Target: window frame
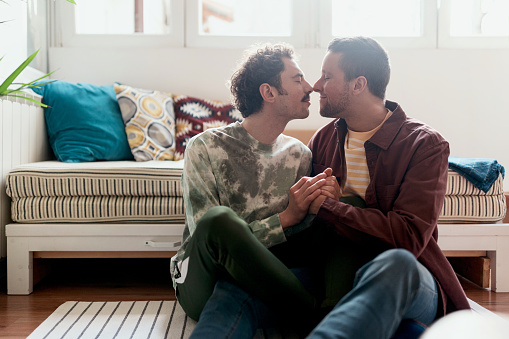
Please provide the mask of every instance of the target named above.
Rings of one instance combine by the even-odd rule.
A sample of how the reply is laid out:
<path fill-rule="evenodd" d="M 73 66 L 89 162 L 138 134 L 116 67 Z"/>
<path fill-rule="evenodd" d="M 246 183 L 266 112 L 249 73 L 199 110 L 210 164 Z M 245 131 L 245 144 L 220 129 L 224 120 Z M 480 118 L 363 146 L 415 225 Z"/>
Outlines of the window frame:
<path fill-rule="evenodd" d="M 127 34 L 77 34 L 75 26 L 75 5 L 69 3 L 65 1 L 50 2 L 51 9 L 49 10 L 53 13 L 53 28 L 51 45 L 54 47 L 156 47 L 184 47 L 184 0 L 171 0 L 171 33 L 167 34 L 145 34 L 141 33 Z"/>
<path fill-rule="evenodd" d="M 450 30 L 451 26 L 451 0 L 441 0 L 441 3 L 439 15 L 438 46 L 438 48 L 445 49 L 509 49 L 509 35 L 505 36 L 464 36 L 466 37 L 451 36 Z"/>

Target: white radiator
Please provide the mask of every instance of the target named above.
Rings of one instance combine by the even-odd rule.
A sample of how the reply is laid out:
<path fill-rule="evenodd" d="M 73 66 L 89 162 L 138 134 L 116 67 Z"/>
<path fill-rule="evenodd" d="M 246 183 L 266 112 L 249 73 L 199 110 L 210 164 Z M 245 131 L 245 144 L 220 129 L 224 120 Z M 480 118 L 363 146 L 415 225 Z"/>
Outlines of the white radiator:
<path fill-rule="evenodd" d="M 13 167 L 26 163 L 47 160 L 50 156 L 50 151 L 48 145 L 43 109 L 27 100 L 15 98 L 0 97 L 0 157 L 1 161 L 0 176 L 0 257 L 6 257 L 6 248 L 5 225 L 11 222 L 10 217 L 10 199 L 5 192 L 5 177 Z M 35 98 L 37 97 L 26 94 L 27 97 Z"/>

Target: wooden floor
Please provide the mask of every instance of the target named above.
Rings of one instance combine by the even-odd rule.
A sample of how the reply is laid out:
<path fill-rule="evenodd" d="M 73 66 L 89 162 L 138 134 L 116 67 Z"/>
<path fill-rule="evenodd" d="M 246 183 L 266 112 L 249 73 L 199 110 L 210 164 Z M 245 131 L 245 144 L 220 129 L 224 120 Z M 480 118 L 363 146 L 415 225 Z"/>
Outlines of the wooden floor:
<path fill-rule="evenodd" d="M 33 294 L 26 296 L 7 296 L 4 284 L 0 292 L 0 338 L 25 338 L 60 305 L 66 301 L 119 301 L 142 300 L 174 300 L 175 296 L 171 284 L 169 269 L 169 259 L 75 259 L 71 262 L 67 259 L 39 259 L 51 264 L 52 270 L 48 276 L 35 286 Z M 509 315 L 509 293 L 496 293 L 477 287 L 465 279 L 460 279 L 468 297 L 482 306 L 492 311 Z"/>

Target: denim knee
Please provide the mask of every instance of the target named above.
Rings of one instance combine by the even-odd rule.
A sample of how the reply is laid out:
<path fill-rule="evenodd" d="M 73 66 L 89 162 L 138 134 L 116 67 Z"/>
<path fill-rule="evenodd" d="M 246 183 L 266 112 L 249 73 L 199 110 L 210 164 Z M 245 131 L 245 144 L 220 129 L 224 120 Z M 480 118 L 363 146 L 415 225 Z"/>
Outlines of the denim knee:
<path fill-rule="evenodd" d="M 416 289 L 419 285 L 419 280 L 418 261 L 412 253 L 404 249 L 393 249 L 383 252 L 374 259 L 373 264 L 385 272 L 384 276 L 391 281 L 403 279 L 409 281 L 411 286 Z"/>

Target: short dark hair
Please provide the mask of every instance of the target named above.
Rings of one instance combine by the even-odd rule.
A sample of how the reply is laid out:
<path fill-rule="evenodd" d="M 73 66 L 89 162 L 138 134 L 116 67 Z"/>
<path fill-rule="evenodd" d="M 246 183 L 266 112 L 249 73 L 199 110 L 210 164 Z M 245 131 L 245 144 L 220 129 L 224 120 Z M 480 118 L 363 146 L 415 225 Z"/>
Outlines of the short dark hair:
<path fill-rule="evenodd" d="M 367 86 L 371 93 L 379 98 L 384 99 L 386 90 L 390 77 L 390 66 L 388 54 L 384 49 L 376 40 L 366 37 L 350 37 L 346 38 L 336 38 L 331 41 L 328 46 L 328 51 L 335 53 L 342 53 L 339 64 L 339 66 L 345 74 L 345 80 L 349 81 L 359 76 L 364 76 L 367 80 Z"/>
<path fill-rule="evenodd" d="M 282 44 L 267 44 L 260 46 L 255 46 L 249 50 L 244 61 L 234 73 L 230 82 L 230 90 L 233 96 L 233 102 L 244 118 L 261 110 L 263 105 L 263 99 L 259 91 L 260 84 L 267 83 L 276 88 L 280 94 L 285 94 L 281 84 L 281 75 L 285 67 L 283 58 L 293 58 L 294 50 L 290 45 L 281 43 Z"/>

